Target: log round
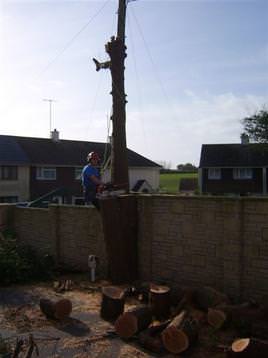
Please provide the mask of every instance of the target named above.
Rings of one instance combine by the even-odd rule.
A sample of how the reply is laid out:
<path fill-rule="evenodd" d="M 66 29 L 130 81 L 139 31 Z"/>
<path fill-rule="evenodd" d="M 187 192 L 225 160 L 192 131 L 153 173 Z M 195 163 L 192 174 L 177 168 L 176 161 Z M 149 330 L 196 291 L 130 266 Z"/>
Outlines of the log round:
<path fill-rule="evenodd" d="M 263 341 L 252 338 L 241 338 L 243 339 L 238 339 L 233 342 L 231 348 L 231 349 L 228 354 L 229 357 L 235 357 L 256 358 L 254 357 L 263 358 L 267 358 L 268 356 L 268 343 L 267 341 Z"/>
<path fill-rule="evenodd" d="M 124 309 L 125 299 L 124 290 L 120 288 L 112 286 L 107 286 L 109 287 L 103 287 L 102 290 L 102 296 L 101 309 L 100 314 L 103 319 L 109 321 L 114 321 L 123 313 Z"/>
<path fill-rule="evenodd" d="M 118 335 L 122 338 L 129 338 L 148 327 L 152 321 L 152 312 L 150 308 L 146 306 L 142 306 L 129 311 L 124 313 L 119 316 L 115 323 L 115 329 Z"/>
<path fill-rule="evenodd" d="M 170 313 L 170 288 L 166 286 L 163 286 L 151 284 L 150 291 L 150 305 L 154 316 L 158 319 L 166 319 L 169 317 Z"/>
<path fill-rule="evenodd" d="M 66 299 L 62 299 L 56 302 L 54 302 L 48 299 L 40 299 L 40 301 L 39 305 L 42 312 L 47 318 L 52 319 L 62 320 L 68 317 L 72 311 L 72 304 L 70 300 Z"/>
<path fill-rule="evenodd" d="M 164 352 L 165 349 L 161 338 L 161 332 L 166 328 L 169 323 L 169 321 L 157 325 L 151 326 L 145 330 L 144 330 L 139 334 L 138 339 L 142 347 L 156 353 L 160 353 Z"/>
<path fill-rule="evenodd" d="M 196 342 L 198 335 L 198 324 L 197 320 L 193 320 L 191 317 L 187 317 L 186 311 L 182 311 L 179 315 L 175 317 L 165 330 L 161 334 L 164 346 L 170 353 L 177 354 L 181 353 L 188 349 L 190 346 Z"/>

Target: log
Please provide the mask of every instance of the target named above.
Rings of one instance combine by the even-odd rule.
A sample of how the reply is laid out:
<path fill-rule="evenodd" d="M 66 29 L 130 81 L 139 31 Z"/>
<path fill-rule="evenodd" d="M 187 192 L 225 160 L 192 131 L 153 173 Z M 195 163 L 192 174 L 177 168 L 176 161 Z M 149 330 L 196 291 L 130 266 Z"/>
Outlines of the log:
<path fill-rule="evenodd" d="M 145 329 L 149 326 L 152 321 L 152 312 L 150 308 L 146 306 L 139 307 L 124 313 L 119 316 L 115 323 L 115 329 L 118 335 L 122 338 L 129 338 L 133 336 L 137 333 Z"/>
<path fill-rule="evenodd" d="M 180 314 L 180 312 L 184 309 L 188 310 L 186 309 L 192 308 L 193 300 L 193 289 L 186 289 L 181 297 L 179 301 L 179 303 L 177 303 L 175 308 L 173 312 L 173 316 Z"/>
<path fill-rule="evenodd" d="M 188 316 L 186 311 L 184 310 L 177 316 L 176 316 L 162 333 L 161 335 L 164 346 L 170 353 L 177 354 L 183 352 L 188 349 L 191 345 L 195 343 L 198 337 L 198 321 Z"/>
<path fill-rule="evenodd" d="M 251 327 L 253 323 L 262 319 L 262 310 L 253 303 L 251 302 L 246 302 L 238 305 L 228 305 L 224 304 L 216 306 L 216 309 L 210 308 L 208 311 L 208 323 L 215 328 L 219 328 L 223 327 L 226 323 L 230 322 L 239 330 L 247 330 L 240 333 L 247 334 L 251 334 Z"/>
<path fill-rule="evenodd" d="M 235 357 L 256 358 L 254 357 L 263 358 L 267 358 L 268 356 L 268 343 L 267 341 L 263 341 L 252 338 L 241 338 L 243 339 L 238 339 L 233 342 L 231 346 L 231 350 L 228 353 L 228 357 Z"/>
<path fill-rule="evenodd" d="M 118 287 L 112 286 L 102 287 L 102 296 L 101 309 L 100 314 L 103 319 L 109 321 L 114 321 L 124 312 L 125 296 L 125 291 L 122 289 Z"/>
<path fill-rule="evenodd" d="M 138 340 L 142 347 L 155 353 L 160 353 L 164 352 L 165 349 L 161 338 L 161 333 L 167 326 L 170 322 L 170 320 L 160 324 L 152 326 L 151 326 L 145 330 L 140 333 L 138 337 Z"/>
<path fill-rule="evenodd" d="M 194 290 L 192 298 L 197 307 L 201 309 L 201 310 L 208 311 L 208 308 L 212 308 L 215 307 L 220 304 L 229 304 L 230 302 L 229 298 L 223 293 L 218 291 L 213 288 L 206 286 L 205 287 L 201 287 Z"/>
<path fill-rule="evenodd" d="M 153 316 L 157 319 L 161 320 L 162 319 L 166 319 L 169 317 L 170 313 L 170 288 L 166 286 L 151 284 L 150 291 L 150 305 L 152 310 Z"/>
<path fill-rule="evenodd" d="M 209 308 L 208 311 L 207 317 L 207 321 L 209 325 L 216 329 L 220 329 L 221 328 L 225 325 L 229 318 L 229 315 L 223 310 L 211 308 Z"/>
<path fill-rule="evenodd" d="M 39 305 L 42 312 L 47 318 L 51 319 L 62 320 L 68 317 L 72 311 L 72 304 L 70 300 L 66 299 L 62 299 L 56 302 L 54 302 L 48 299 L 40 299 L 40 301 Z"/>

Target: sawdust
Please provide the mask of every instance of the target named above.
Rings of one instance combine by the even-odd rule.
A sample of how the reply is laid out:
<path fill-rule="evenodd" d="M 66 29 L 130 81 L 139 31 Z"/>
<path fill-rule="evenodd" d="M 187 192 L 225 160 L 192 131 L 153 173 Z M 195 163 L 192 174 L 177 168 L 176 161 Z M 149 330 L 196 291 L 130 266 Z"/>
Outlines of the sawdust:
<path fill-rule="evenodd" d="M 8 330 L 10 337 L 9 343 L 14 347 L 17 338 L 29 336 L 31 332 L 38 346 L 41 358 L 84 358 L 88 357 L 115 358 L 149 358 L 157 356 L 142 349 L 135 340 L 125 341 L 118 338 L 104 336 L 114 328 L 110 323 L 102 320 L 99 315 L 101 302 L 101 284 L 81 283 L 74 282 L 72 289 L 58 294 L 53 288 L 53 283 L 8 288 L 5 296 L 5 289 L 1 292 L 0 305 L 1 330 Z M 210 326 L 204 325 L 200 331 L 198 345 L 186 354 L 192 358 L 225 358 L 225 351 L 219 345 L 229 345 L 236 333 L 228 331 L 213 331 Z M 47 319 L 39 310 L 39 298 L 47 298 L 53 300 L 67 298 L 72 301 L 73 307 L 72 316 L 61 322 Z M 129 298 L 126 303 L 126 309 L 132 308 L 140 304 L 136 299 Z M 175 356 L 167 353 L 161 357 L 170 358 Z M 101 337 L 95 341 L 94 337 Z M 19 304 L 21 300 L 24 304 Z"/>

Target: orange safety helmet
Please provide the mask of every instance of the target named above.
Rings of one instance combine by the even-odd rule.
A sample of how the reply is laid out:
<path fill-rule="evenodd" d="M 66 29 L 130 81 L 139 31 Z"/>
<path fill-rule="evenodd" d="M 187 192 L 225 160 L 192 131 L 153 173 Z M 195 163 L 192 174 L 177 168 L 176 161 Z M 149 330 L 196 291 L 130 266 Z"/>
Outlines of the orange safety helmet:
<path fill-rule="evenodd" d="M 87 157 L 88 162 L 89 161 L 93 159 L 94 159 L 98 161 L 100 161 L 100 157 L 98 153 L 93 151 L 89 153 Z"/>

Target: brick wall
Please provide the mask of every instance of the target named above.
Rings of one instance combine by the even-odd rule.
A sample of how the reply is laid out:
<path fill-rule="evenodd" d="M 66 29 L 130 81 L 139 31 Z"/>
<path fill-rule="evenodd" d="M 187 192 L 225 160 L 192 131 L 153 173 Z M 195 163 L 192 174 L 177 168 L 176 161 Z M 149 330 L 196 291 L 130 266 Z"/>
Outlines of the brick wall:
<path fill-rule="evenodd" d="M 105 277 L 107 270 L 107 261 L 102 230 L 101 219 L 100 215 L 96 209 L 85 207 L 61 205 L 62 206 L 52 205 L 48 209 L 30 208 L 14 208 L 14 228 L 20 242 L 24 244 L 30 245 L 42 253 L 51 253 L 57 261 L 77 270 L 88 270 L 88 255 L 91 254 L 98 256 L 99 260 L 98 272 L 101 276 Z"/>
<path fill-rule="evenodd" d="M 251 297 L 257 298 L 268 292 L 268 199 L 260 198 L 181 197 L 171 196 L 154 196 L 146 195 L 140 197 L 138 201 L 139 215 L 139 268 L 142 279 L 162 281 L 174 285 L 210 285 L 224 291 L 236 300 Z"/>
<path fill-rule="evenodd" d="M 223 291 L 235 299 L 257 298 L 268 292 L 268 198 L 182 197 L 167 195 L 141 195 L 137 197 L 138 213 L 138 248 L 139 272 L 141 280 L 165 282 L 173 286 L 186 285 L 210 285 Z M 45 251 L 49 249 L 61 262 L 79 269 L 87 270 L 87 259 L 89 254 L 96 254 L 100 259 L 100 270 L 103 275 L 107 272 L 107 261 L 100 214 L 95 209 L 76 206 L 52 205 L 47 209 L 25 208 L 18 208 L 8 205 L 2 205 L 0 209 L 0 222 L 8 222 L 12 216 L 13 210 L 13 220 L 15 229 L 21 242 L 28 243 L 41 250 Z"/>

